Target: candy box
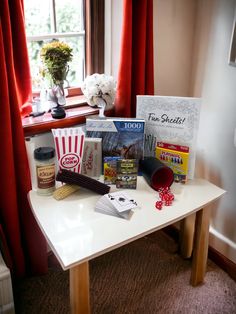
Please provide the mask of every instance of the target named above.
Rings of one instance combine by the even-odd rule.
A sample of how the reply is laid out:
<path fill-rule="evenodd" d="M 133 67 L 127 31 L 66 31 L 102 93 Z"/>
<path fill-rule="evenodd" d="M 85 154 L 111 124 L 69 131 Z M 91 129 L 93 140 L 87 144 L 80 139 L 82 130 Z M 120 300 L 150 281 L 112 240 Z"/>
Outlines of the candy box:
<path fill-rule="evenodd" d="M 185 183 L 187 180 L 188 167 L 189 159 L 189 147 L 186 146 L 167 143 L 161 142 L 157 142 L 156 151 L 156 158 L 160 160 L 161 162 L 169 167 L 173 170 L 174 174 L 174 181 L 177 182 Z"/>

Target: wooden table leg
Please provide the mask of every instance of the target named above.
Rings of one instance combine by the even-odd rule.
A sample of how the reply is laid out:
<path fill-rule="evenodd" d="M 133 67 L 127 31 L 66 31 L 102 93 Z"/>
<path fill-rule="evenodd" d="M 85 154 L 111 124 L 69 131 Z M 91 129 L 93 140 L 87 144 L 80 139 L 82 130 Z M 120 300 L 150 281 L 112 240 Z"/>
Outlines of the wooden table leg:
<path fill-rule="evenodd" d="M 78 265 L 70 269 L 70 301 L 71 313 L 74 314 L 89 314 L 90 312 L 89 291 L 89 266 L 88 262 L 84 262 L 84 263 Z"/>
<path fill-rule="evenodd" d="M 192 256 L 193 244 L 194 233 L 195 223 L 195 214 L 192 215 L 187 217 L 180 221 L 180 251 L 183 258 L 189 258 Z"/>
<path fill-rule="evenodd" d="M 192 269 L 190 283 L 194 286 L 195 286 L 203 282 L 206 270 L 207 261 L 208 253 L 209 229 L 210 212 L 209 208 L 199 210 L 196 214 L 195 229 L 194 241 L 193 252 Z"/>

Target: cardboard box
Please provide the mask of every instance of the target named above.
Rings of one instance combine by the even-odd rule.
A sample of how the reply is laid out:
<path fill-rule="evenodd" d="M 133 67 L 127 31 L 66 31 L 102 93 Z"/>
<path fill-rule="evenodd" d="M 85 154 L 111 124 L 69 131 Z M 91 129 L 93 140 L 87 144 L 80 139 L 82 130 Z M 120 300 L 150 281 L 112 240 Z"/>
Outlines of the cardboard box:
<path fill-rule="evenodd" d="M 90 177 L 95 178 L 99 178 L 102 173 L 102 139 L 100 138 L 85 138 L 83 154 L 82 165 L 82 171 L 81 173 Z"/>
<path fill-rule="evenodd" d="M 189 157 L 189 147 L 181 145 L 172 144 L 161 142 L 157 142 L 156 151 L 156 158 L 158 159 L 164 164 L 172 169 L 174 173 L 174 181 L 177 182 L 185 183 L 187 180 L 188 169 Z"/>
<path fill-rule="evenodd" d="M 109 156 L 111 157 L 104 157 L 104 183 L 107 184 L 114 184 L 116 183 L 117 175 L 117 161 L 122 157 L 115 157 Z"/>
<path fill-rule="evenodd" d="M 122 159 L 117 161 L 117 175 L 116 186 L 117 188 L 136 189 L 137 185 L 138 164 L 138 161 L 135 159 Z"/>
<path fill-rule="evenodd" d="M 103 157 L 120 157 L 123 159 L 136 159 L 138 160 L 143 159 L 144 149 L 144 131 L 145 123 L 144 119 L 130 118 L 108 118 L 102 119 L 90 118 L 86 118 L 86 136 L 91 137 L 102 138 L 102 151 Z"/>

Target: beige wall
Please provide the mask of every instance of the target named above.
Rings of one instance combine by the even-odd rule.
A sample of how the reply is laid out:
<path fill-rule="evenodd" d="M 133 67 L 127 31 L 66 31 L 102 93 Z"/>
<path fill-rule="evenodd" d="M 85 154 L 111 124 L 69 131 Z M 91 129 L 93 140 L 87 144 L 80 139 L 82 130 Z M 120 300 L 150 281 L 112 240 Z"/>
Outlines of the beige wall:
<path fill-rule="evenodd" d="M 192 64 L 196 18 L 197 0 L 154 0 L 154 60 L 155 82 L 155 94 L 161 95 L 178 96 L 190 96 L 191 92 L 191 88 L 190 84 L 191 80 Z"/>
<path fill-rule="evenodd" d="M 197 163 L 196 174 L 206 178 L 212 182 L 219 185 L 227 191 L 224 197 L 212 207 L 210 243 L 213 247 L 231 260 L 236 263 L 236 166 L 236 103 L 236 68 L 228 64 L 232 30 L 236 5 L 236 0 L 217 0 L 211 1 L 209 0 L 202 3 L 207 3 L 212 2 L 212 10 L 210 28 L 210 34 L 208 42 L 208 49 L 205 60 L 205 68 L 202 83 L 202 105 L 198 139 Z M 202 38 L 205 39 L 203 31 L 196 44 L 201 47 Z M 198 80 L 193 87 L 198 88 Z M 209 18 L 205 15 L 205 19 Z"/>
<path fill-rule="evenodd" d="M 190 80 L 190 95 L 196 97 L 201 97 L 203 84 L 205 73 L 207 59 L 209 47 L 209 43 L 211 35 L 211 27 L 213 18 L 213 14 L 215 6 L 215 0 L 196 0 L 197 5 L 195 15 L 196 13 L 196 18 L 195 29 L 193 50 L 191 67 L 192 69 Z"/>
<path fill-rule="evenodd" d="M 202 102 L 201 117 L 198 140 L 198 146 L 196 170 L 196 175 L 206 178 L 225 189 L 227 193 L 213 208 L 211 224 L 210 244 L 221 253 L 236 263 L 236 146 L 236 109 L 236 68 L 228 65 L 228 57 L 236 0 L 154 0 L 154 48 L 155 94 L 179 96 L 198 96 L 203 98 Z M 112 25 L 113 31 L 111 49 L 112 59 L 111 63 L 112 75 L 117 76 L 117 70 L 119 62 L 119 49 L 122 12 L 116 10 L 122 10 L 119 0 L 105 0 L 110 2 L 113 14 Z"/>

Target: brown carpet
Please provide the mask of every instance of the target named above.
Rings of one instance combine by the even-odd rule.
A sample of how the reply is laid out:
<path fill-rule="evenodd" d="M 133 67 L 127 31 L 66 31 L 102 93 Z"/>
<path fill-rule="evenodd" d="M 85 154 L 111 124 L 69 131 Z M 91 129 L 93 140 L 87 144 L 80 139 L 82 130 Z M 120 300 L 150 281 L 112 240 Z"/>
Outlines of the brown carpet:
<path fill-rule="evenodd" d="M 201 313 L 214 314 L 236 314 L 236 283 L 222 270 L 209 260 L 204 284 L 198 287 L 191 287 L 189 283 L 191 264 L 189 260 L 183 260 L 177 253 L 177 243 L 163 232 L 159 231 L 116 250 L 90 261 L 90 275 L 91 309 L 93 314 L 113 314 L 134 313 L 141 314 L 166 313 L 197 314 Z M 64 272 L 59 267 L 54 265 L 50 269 L 47 275 L 25 279 L 16 286 L 16 313 L 29 314 L 58 314 L 69 313 L 69 284 L 68 271 Z"/>

